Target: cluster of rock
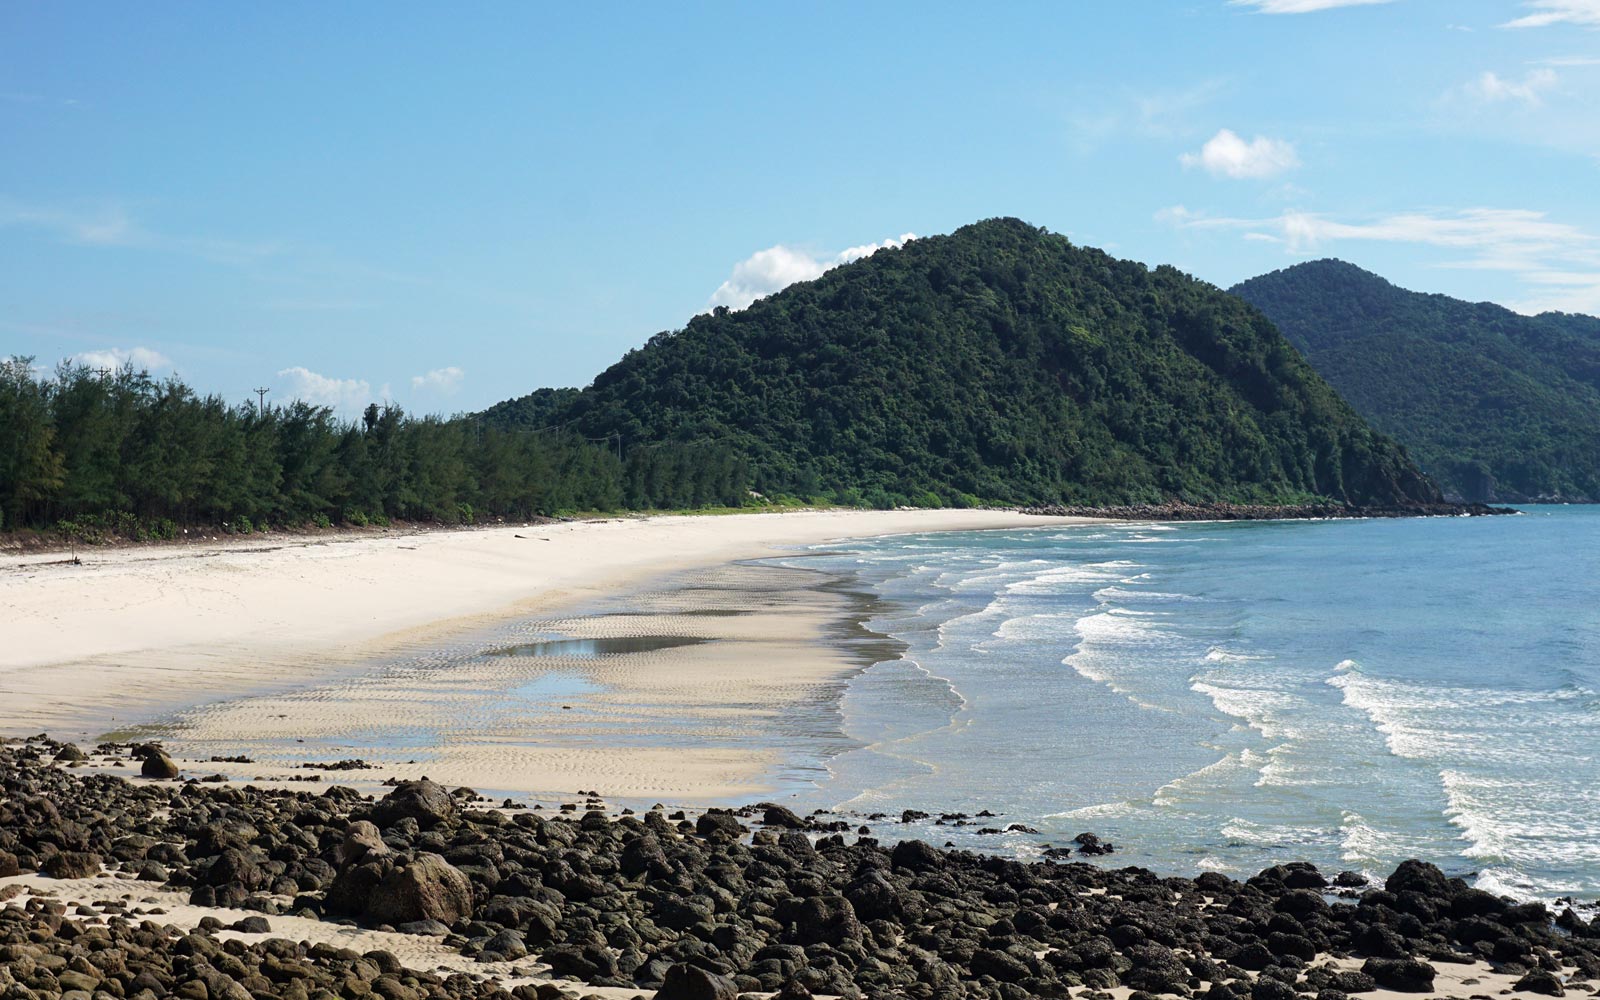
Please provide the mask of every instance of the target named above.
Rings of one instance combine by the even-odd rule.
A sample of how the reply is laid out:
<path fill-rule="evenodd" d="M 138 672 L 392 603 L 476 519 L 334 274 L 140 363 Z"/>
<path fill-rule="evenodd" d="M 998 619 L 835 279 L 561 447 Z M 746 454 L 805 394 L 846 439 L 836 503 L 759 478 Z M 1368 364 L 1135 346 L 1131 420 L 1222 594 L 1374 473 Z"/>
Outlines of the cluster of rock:
<path fill-rule="evenodd" d="M 340 996 L 382 1000 L 554 1000 L 554 991 L 521 987 L 508 993 L 496 984 L 460 973 L 446 977 L 404 967 L 394 955 L 379 950 L 363 954 L 327 945 L 308 946 L 276 938 L 248 946 L 238 940 L 222 942 L 205 929 L 183 933 L 171 927 L 114 915 L 103 924 L 91 925 L 65 915 L 66 907 L 58 902 L 29 900 L 25 906 L 0 910 L 0 995 L 12 1000 L 50 997 L 65 1000 L 162 1000 L 255 1000 L 268 997 L 289 1000 L 334 1000 Z"/>
<path fill-rule="evenodd" d="M 1077 987 L 1226 1000 L 1335 1000 L 1377 988 L 1429 991 L 1436 963 L 1487 960 L 1522 977 L 1521 987 L 1555 995 L 1600 974 L 1600 930 L 1567 910 L 1556 918 L 1539 904 L 1514 905 L 1417 861 L 1404 863 L 1381 888 L 1368 888 L 1352 903 L 1328 902 L 1328 881 L 1307 863 L 1273 867 L 1241 883 L 1213 873 L 1189 880 L 1074 861 L 1031 863 L 905 841 L 887 847 L 869 837 L 817 832 L 815 821 L 776 806 L 674 819 L 657 809 L 641 815 L 515 813 L 464 807 L 473 798 L 426 781 L 405 782 L 376 802 L 336 786 L 320 794 L 190 782 L 141 784 L 50 766 L 54 744 L 0 747 L 0 873 L 33 870 L 78 878 L 111 864 L 148 881 L 188 888 L 194 903 L 359 923 L 429 936 L 486 962 L 536 957 L 555 973 L 598 985 L 661 990 L 660 1000 L 727 998 L 744 992 L 916 998 L 1064 996 Z M 261 1000 L 299 995 L 296 976 L 273 971 L 275 963 L 327 965 L 310 978 L 349 1000 L 477 996 L 461 983 L 402 976 L 375 959 L 354 973 L 355 956 L 272 941 L 246 950 L 197 944 L 193 938 L 140 927 L 146 949 L 166 948 L 147 981 L 105 991 L 115 1000 Z M 12 985 L 0 985 L 0 1000 L 57 995 L 17 972 L 39 957 L 25 949 L 4 951 Z M 204 976 L 200 953 L 243 991 L 174 987 Z M 1355 956 L 1361 972 L 1330 959 Z"/>
<path fill-rule="evenodd" d="M 1513 509 L 1482 504 L 1418 503 L 1379 507 L 1367 507 L 1322 503 L 1283 505 L 1212 503 L 1187 503 L 1179 501 L 1167 501 L 1162 503 L 1115 506 L 1046 505 L 1022 508 L 1021 513 L 1049 516 L 1095 517 L 1131 520 L 1166 521 L 1201 521 L 1419 517 L 1442 516 L 1477 516 L 1518 513 Z"/>

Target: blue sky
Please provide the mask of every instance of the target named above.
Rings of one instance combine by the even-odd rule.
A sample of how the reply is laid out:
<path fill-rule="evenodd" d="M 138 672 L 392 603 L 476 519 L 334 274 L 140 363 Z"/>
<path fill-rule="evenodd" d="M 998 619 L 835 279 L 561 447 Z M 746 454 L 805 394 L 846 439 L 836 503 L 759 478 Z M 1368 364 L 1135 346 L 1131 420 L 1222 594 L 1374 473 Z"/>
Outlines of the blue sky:
<path fill-rule="evenodd" d="M 17 2 L 0 6 L 0 355 L 135 361 L 239 401 L 259 385 L 354 412 L 368 399 L 391 399 L 416 412 L 466 411 L 545 385 L 582 385 L 627 350 L 718 301 L 735 305 L 907 234 L 938 235 L 980 218 L 1011 214 L 1125 257 L 1174 265 L 1222 286 L 1308 258 L 1341 256 L 1410 287 L 1520 308 L 1600 312 L 1600 0 L 1147 0 L 1026 5 L 840 4 L 118 4 Z"/>

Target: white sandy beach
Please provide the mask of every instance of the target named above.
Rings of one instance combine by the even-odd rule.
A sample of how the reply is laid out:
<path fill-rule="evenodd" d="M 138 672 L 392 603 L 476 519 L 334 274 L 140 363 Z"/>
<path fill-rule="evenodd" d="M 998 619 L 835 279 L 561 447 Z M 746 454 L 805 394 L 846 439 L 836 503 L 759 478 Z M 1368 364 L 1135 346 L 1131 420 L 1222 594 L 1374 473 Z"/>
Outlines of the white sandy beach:
<path fill-rule="evenodd" d="M 837 597 L 796 587 L 755 600 L 725 579 L 686 605 L 659 591 L 639 616 L 562 621 L 562 613 L 676 574 L 721 572 L 731 563 L 843 538 L 908 532 L 1040 526 L 1070 522 L 996 511 L 824 511 L 742 516 L 664 517 L 356 537 L 85 551 L 83 566 L 62 563 L 60 555 L 17 558 L 0 573 L 0 735 L 49 731 L 64 738 L 92 739 L 204 704 L 212 708 L 186 716 L 191 747 L 223 753 L 301 737 L 334 743 L 356 726 L 436 729 L 441 747 L 408 768 L 444 780 L 506 790 L 558 793 L 597 786 L 611 795 L 692 799 L 758 793 L 776 757 L 758 726 L 774 709 L 819 698 L 819 686 L 857 666 L 819 639 L 841 610 Z M 359 668 L 398 651 L 415 651 L 494 622 L 539 619 L 564 632 L 596 637 L 669 633 L 718 641 L 586 664 L 596 689 L 579 714 L 552 719 L 490 718 L 488 693 L 548 669 L 510 658 L 464 670 L 390 677 Z M 604 736 L 685 717 L 705 720 L 668 750 Z M 255 777 L 263 768 L 239 765 L 236 777 Z"/>

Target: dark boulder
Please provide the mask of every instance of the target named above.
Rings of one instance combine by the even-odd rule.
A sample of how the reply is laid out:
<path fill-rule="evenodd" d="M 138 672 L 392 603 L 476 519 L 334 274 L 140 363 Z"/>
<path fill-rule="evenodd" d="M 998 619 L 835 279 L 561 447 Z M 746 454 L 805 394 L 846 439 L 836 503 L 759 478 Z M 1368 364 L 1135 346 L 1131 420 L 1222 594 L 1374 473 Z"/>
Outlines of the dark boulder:
<path fill-rule="evenodd" d="M 355 863 L 370 857 L 379 857 L 390 853 L 390 849 L 382 839 L 380 831 L 372 822 L 364 820 L 350 822 L 338 850 L 338 860 L 341 866 Z"/>
<path fill-rule="evenodd" d="M 656 994 L 656 1000 L 736 1000 L 740 992 L 732 980 L 725 976 L 714 973 L 695 965 L 680 963 L 669 967 L 662 979 L 662 983 Z"/>
<path fill-rule="evenodd" d="M 1385 883 L 1385 890 L 1397 895 L 1412 890 L 1432 899 L 1447 899 L 1454 894 L 1454 889 L 1445 875 L 1435 865 L 1413 859 L 1402 862 Z"/>
<path fill-rule="evenodd" d="M 738 840 L 747 832 L 730 811 L 713 809 L 701 814 L 696 820 L 695 831 L 699 836 L 714 840 Z"/>
<path fill-rule="evenodd" d="M 365 916 L 374 921 L 394 925 L 431 919 L 449 925 L 471 916 L 473 901 L 471 884 L 466 877 L 437 854 L 423 853 L 410 863 L 389 871 L 368 896 Z"/>
<path fill-rule="evenodd" d="M 1436 971 L 1432 966 L 1414 959 L 1400 958 L 1370 958 L 1364 964 L 1361 971 L 1372 977 L 1379 987 L 1402 992 L 1427 992 L 1432 989 Z"/>
<path fill-rule="evenodd" d="M 933 871 L 943 868 L 944 858 L 938 850 L 925 842 L 916 840 L 906 840 L 896 845 L 891 854 L 891 863 L 894 868 L 919 872 Z"/>
<path fill-rule="evenodd" d="M 1297 1000 L 1297 994 L 1293 986 L 1279 979 L 1266 977 L 1260 977 L 1252 984 L 1250 990 L 1250 1000 Z"/>
<path fill-rule="evenodd" d="M 553 946 L 543 951 L 540 956 L 541 960 L 550 965 L 552 974 L 558 976 L 572 976 L 587 982 L 617 977 L 619 970 L 616 959 L 607 948 L 591 943 L 583 944 L 567 943 Z"/>
<path fill-rule="evenodd" d="M 269 879 L 257 864 L 244 852 L 236 848 L 228 848 L 216 857 L 205 871 L 204 884 L 218 887 L 237 883 L 248 891 L 254 891 L 267 885 Z"/>
<path fill-rule="evenodd" d="M 767 804 L 764 810 L 762 821 L 764 825 L 781 827 L 789 829 L 805 829 L 809 824 L 795 813 L 784 806 L 773 804 Z"/>
<path fill-rule="evenodd" d="M 140 772 L 143 777 L 161 780 L 174 780 L 180 776 L 180 770 L 176 763 L 162 751 L 152 749 L 144 757 Z"/>
<path fill-rule="evenodd" d="M 785 901 L 776 912 L 777 919 L 787 925 L 784 936 L 785 941 L 805 946 L 824 944 L 837 947 L 849 942 L 861 942 L 863 929 L 849 900 L 841 895 L 824 895 Z"/>
<path fill-rule="evenodd" d="M 100 872 L 103 859 L 97 854 L 90 852 L 67 851 L 53 854 L 46 858 L 42 866 L 42 871 L 49 877 L 59 879 L 83 879 L 92 877 Z"/>
<path fill-rule="evenodd" d="M 1520 992 L 1527 992 L 1549 996 L 1560 997 L 1565 995 L 1565 989 L 1560 979 L 1552 973 L 1543 969 L 1535 969 L 1523 976 L 1514 984 L 1513 989 Z"/>
<path fill-rule="evenodd" d="M 426 778 L 404 782 L 372 808 L 373 820 L 382 827 L 389 827 L 404 819 L 414 819 L 422 829 L 428 829 L 457 817 L 457 805 L 444 787 Z"/>

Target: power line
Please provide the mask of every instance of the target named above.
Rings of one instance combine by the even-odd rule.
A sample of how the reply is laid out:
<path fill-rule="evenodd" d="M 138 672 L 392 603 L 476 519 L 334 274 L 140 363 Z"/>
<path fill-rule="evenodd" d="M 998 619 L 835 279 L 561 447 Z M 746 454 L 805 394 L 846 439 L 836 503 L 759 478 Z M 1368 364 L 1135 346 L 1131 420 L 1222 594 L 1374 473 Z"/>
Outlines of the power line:
<path fill-rule="evenodd" d="M 258 387 L 253 389 L 258 395 L 258 416 L 264 416 L 264 395 L 271 391 L 270 387 Z"/>

